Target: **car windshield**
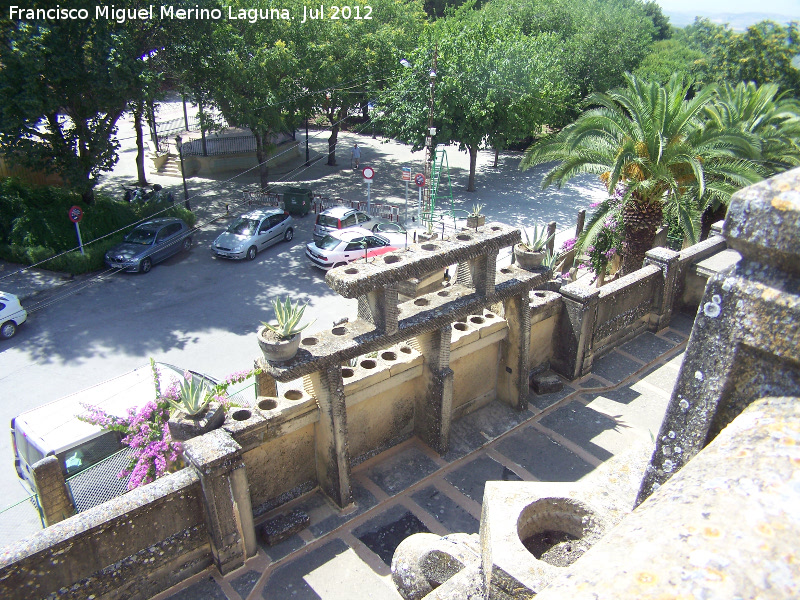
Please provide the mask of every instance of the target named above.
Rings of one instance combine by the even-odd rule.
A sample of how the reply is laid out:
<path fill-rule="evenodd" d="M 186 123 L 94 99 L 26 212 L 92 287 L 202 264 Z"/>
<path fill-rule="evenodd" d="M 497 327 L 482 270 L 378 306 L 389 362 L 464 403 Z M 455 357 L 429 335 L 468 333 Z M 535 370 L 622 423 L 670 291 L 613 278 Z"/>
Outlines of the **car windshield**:
<path fill-rule="evenodd" d="M 329 235 L 316 242 L 316 247 L 327 250 L 331 250 L 337 247 L 342 241 Z"/>
<path fill-rule="evenodd" d="M 332 227 L 337 228 L 339 220 L 338 218 L 330 215 L 320 214 L 318 217 L 318 224 L 322 226 L 328 227 Z"/>
<path fill-rule="evenodd" d="M 227 228 L 227 232 L 239 235 L 253 236 L 258 228 L 259 220 L 240 217 Z"/>
<path fill-rule="evenodd" d="M 157 232 L 153 229 L 147 228 L 136 228 L 125 236 L 125 241 L 129 243 L 147 245 L 151 245 L 155 238 Z"/>
<path fill-rule="evenodd" d="M 382 222 L 377 225 L 373 230 L 374 231 L 385 233 L 406 233 L 406 229 L 402 225 L 398 223 L 388 222 Z"/>

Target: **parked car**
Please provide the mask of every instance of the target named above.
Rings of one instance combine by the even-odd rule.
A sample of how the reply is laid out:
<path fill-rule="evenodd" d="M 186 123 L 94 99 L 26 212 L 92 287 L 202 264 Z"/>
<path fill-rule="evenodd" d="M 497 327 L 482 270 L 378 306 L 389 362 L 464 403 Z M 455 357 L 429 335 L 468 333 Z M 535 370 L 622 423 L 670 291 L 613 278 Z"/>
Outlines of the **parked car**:
<path fill-rule="evenodd" d="M 361 211 L 341 206 L 337 206 L 325 210 L 317 215 L 313 236 L 315 241 L 319 241 L 328 234 L 335 231 L 353 227 L 361 227 L 373 231 L 377 231 L 383 227 L 402 228 L 402 226 L 380 217 L 373 217 Z"/>
<path fill-rule="evenodd" d="M 9 293 L 0 291 L 0 338 L 8 339 L 14 336 L 19 325 L 26 321 L 27 317 L 27 313 L 22 306 L 17 296 Z"/>
<path fill-rule="evenodd" d="M 314 266 L 324 270 L 343 265 L 365 257 L 374 257 L 406 246 L 406 233 L 375 233 L 367 229 L 358 227 L 352 227 L 345 230 L 332 232 L 320 240 L 308 244 L 306 250 L 306 256 Z"/>
<path fill-rule="evenodd" d="M 111 248 L 105 255 L 105 263 L 110 267 L 132 272 L 148 273 L 153 265 L 166 259 L 183 250 L 189 250 L 193 241 L 190 236 L 191 230 L 185 222 L 176 218 L 156 218 L 143 223 L 137 226 L 125 236 L 123 243 Z"/>
<path fill-rule="evenodd" d="M 238 217 L 230 224 L 225 232 L 218 236 L 211 246 L 212 252 L 215 256 L 225 258 L 254 260 L 258 252 L 282 240 L 289 242 L 293 237 L 293 219 L 281 209 L 275 208 L 265 208 L 248 212 Z"/>

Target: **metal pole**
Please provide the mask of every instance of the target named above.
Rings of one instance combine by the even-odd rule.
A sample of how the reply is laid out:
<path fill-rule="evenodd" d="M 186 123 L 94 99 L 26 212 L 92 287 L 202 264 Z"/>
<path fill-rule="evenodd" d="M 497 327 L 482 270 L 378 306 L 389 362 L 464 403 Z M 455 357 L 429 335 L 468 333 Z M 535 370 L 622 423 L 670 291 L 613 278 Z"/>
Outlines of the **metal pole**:
<path fill-rule="evenodd" d="M 368 179 L 366 183 L 367 183 L 367 214 L 371 214 L 370 209 L 370 196 L 371 184 L 371 180 Z"/>
<path fill-rule="evenodd" d="M 409 191 L 409 182 L 408 180 L 404 183 L 406 183 L 405 198 L 405 212 L 404 225 L 407 226 L 408 220 L 408 213 Z"/>
<path fill-rule="evenodd" d="M 82 255 L 85 255 L 80 232 L 79 227 L 79 223 L 75 222 L 76 231 L 80 249 Z"/>
<path fill-rule="evenodd" d="M 425 174 L 427 181 L 425 188 L 426 200 L 426 207 L 427 211 L 432 213 L 433 209 L 432 202 L 432 169 L 434 146 L 432 130 L 433 130 L 433 124 L 435 97 L 435 84 L 437 73 L 438 44 L 434 47 L 433 64 L 430 74 L 430 101 L 429 112 L 428 129 L 426 136 L 428 142 L 427 155 L 425 169 Z"/>
<path fill-rule="evenodd" d="M 186 130 L 189 131 L 189 126 L 187 109 L 185 93 L 183 96 L 182 94 L 183 104 L 183 110 Z"/>
<path fill-rule="evenodd" d="M 417 208 L 417 220 L 421 225 L 421 217 L 423 197 L 423 186 L 419 186 L 419 200 Z"/>
<path fill-rule="evenodd" d="M 190 205 L 187 186 L 184 169 L 184 164 L 182 152 L 182 141 L 180 137 L 176 137 L 176 145 L 179 153 L 184 193 L 184 205 L 187 210 L 191 210 Z"/>
<path fill-rule="evenodd" d="M 306 157 L 305 166 L 309 166 L 309 131 L 308 118 L 307 116 L 305 120 L 306 152 Z"/>

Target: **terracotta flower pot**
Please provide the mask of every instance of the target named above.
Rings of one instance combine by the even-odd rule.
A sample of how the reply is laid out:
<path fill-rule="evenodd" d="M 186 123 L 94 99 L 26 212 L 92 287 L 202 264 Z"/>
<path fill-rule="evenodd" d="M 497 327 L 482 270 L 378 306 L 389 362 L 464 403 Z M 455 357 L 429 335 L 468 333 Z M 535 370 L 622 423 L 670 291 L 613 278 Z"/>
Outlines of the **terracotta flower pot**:
<path fill-rule="evenodd" d="M 546 255 L 546 251 L 531 251 L 521 244 L 514 245 L 514 250 L 516 261 L 520 268 L 531 271 L 539 269 Z"/>
<path fill-rule="evenodd" d="M 281 340 L 276 333 L 262 326 L 258 331 L 257 337 L 259 345 L 264 356 L 265 360 L 273 362 L 284 362 L 292 359 L 297 354 L 301 340 L 301 333 L 297 334 L 289 340 Z"/>

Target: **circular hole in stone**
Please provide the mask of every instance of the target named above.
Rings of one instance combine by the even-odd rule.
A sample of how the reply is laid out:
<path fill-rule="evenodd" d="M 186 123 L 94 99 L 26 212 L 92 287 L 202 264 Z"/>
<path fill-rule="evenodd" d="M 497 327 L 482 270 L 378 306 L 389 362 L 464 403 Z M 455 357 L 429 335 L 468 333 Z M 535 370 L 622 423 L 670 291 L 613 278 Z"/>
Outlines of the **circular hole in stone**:
<path fill-rule="evenodd" d="M 487 319 L 489 319 L 496 318 L 494 317 L 497 316 L 492 313 L 485 313 L 484 317 Z"/>
<path fill-rule="evenodd" d="M 402 346 L 400 349 L 401 352 L 405 354 L 409 354 L 413 351 L 412 350 L 410 347 L 406 346 Z"/>
<path fill-rule="evenodd" d="M 303 394 L 300 390 L 288 390 L 284 393 L 284 397 L 288 400 L 297 401 L 302 399 Z"/>
<path fill-rule="evenodd" d="M 413 301 L 416 306 L 426 306 L 430 303 L 427 299 L 423 298 L 419 298 Z"/>
<path fill-rule="evenodd" d="M 501 268 L 500 271 L 501 273 L 508 274 L 512 273 L 512 269 L 508 268 Z"/>
<path fill-rule="evenodd" d="M 246 409 L 240 409 L 234 411 L 231 416 L 234 420 L 239 421 L 243 421 L 249 419 L 252 415 L 251 411 Z"/>
<path fill-rule="evenodd" d="M 538 500 L 527 506 L 521 511 L 517 524 L 518 535 L 524 546 L 538 559 L 557 567 L 567 567 L 580 557 L 602 534 L 602 527 L 594 512 L 586 505 L 576 500 L 564 498 L 547 498 Z"/>
<path fill-rule="evenodd" d="M 455 320 L 458 323 L 467 323 L 467 320 L 463 318 Z"/>
<path fill-rule="evenodd" d="M 538 291 L 533 293 L 534 296 L 539 298 L 543 298 L 545 297 L 545 293 L 543 292 L 538 292 Z"/>
<path fill-rule="evenodd" d="M 439 246 L 435 244 L 426 243 L 421 246 L 422 249 L 428 251 L 433 251 L 438 250 Z"/>
<path fill-rule="evenodd" d="M 492 226 L 490 229 L 493 231 L 498 231 L 502 228 L 498 226 Z"/>
<path fill-rule="evenodd" d="M 395 255 L 391 255 L 389 256 L 385 256 L 383 261 L 387 264 L 391 264 L 399 262 L 402 260 L 401 257 Z"/>
<path fill-rule="evenodd" d="M 380 357 L 384 360 L 387 361 L 393 361 L 397 360 L 397 354 L 394 352 L 388 351 L 384 351 L 386 352 L 381 353 Z"/>
<path fill-rule="evenodd" d="M 372 359 L 365 359 L 359 363 L 362 368 L 368 369 L 372 369 L 376 367 L 378 362 Z"/>
<path fill-rule="evenodd" d="M 463 331 L 469 330 L 468 329 L 468 327 L 465 323 L 461 322 L 455 322 L 453 326 L 456 330 Z"/>
<path fill-rule="evenodd" d="M 310 337 L 302 339 L 301 344 L 307 346 L 313 346 L 317 344 L 319 340 L 317 338 L 313 337 Z"/>
<path fill-rule="evenodd" d="M 344 272 L 351 275 L 356 274 L 358 273 L 358 269 L 354 267 L 346 268 Z"/>
<path fill-rule="evenodd" d="M 441 297 L 448 297 L 450 294 L 450 292 L 445 290 L 437 292 L 439 293 L 436 294 Z"/>
<path fill-rule="evenodd" d="M 343 369 L 342 367 L 342 377 L 345 378 L 353 377 L 354 375 L 354 370 L 351 368 L 344 367 Z"/>
<path fill-rule="evenodd" d="M 456 239 L 460 241 L 470 241 L 472 238 L 473 237 L 465 234 L 460 234 L 456 236 Z"/>
<path fill-rule="evenodd" d="M 483 317 L 479 316 L 474 316 L 470 317 L 469 321 L 476 324 L 482 324 L 486 321 Z"/>
<path fill-rule="evenodd" d="M 262 410 L 272 410 L 276 408 L 278 404 L 277 400 L 273 398 L 270 398 L 263 400 L 258 403 L 258 408 Z"/>
<path fill-rule="evenodd" d="M 344 327 L 337 327 L 333 328 L 332 332 L 334 335 L 341 336 L 346 334 L 346 328 Z"/>

